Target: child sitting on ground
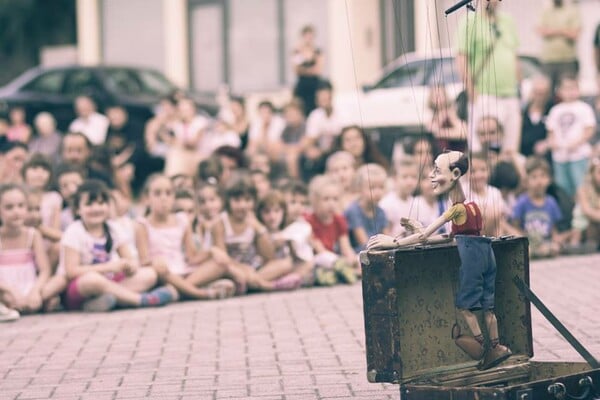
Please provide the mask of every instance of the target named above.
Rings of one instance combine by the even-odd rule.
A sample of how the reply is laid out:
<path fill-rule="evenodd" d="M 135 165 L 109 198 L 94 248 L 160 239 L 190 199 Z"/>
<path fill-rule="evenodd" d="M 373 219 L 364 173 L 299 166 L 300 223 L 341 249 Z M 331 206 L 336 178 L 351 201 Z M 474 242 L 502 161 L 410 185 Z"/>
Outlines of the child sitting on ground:
<path fill-rule="evenodd" d="M 256 188 L 252 184 L 249 178 L 243 177 L 238 177 L 230 183 L 225 192 L 225 211 L 221 215 L 221 220 L 214 225 L 212 235 L 214 246 L 226 252 L 229 258 L 229 265 L 231 269 L 242 276 L 244 281 L 238 279 L 238 283 L 246 282 L 248 289 L 267 291 L 275 289 L 273 284 L 261 268 L 274 258 L 274 249 L 269 237 L 267 229 L 258 221 L 254 212 L 257 196 Z M 245 291 L 244 287 L 238 285 L 238 294 Z"/>
<path fill-rule="evenodd" d="M 411 156 L 405 156 L 396 163 L 394 178 L 394 189 L 384 196 L 379 203 L 391 225 L 390 230 L 390 235 L 397 237 L 406 234 L 406 229 L 400 224 L 401 218 L 407 218 L 414 219 L 416 216 L 414 209 L 414 200 L 415 202 L 414 192 L 416 191 L 419 179 L 419 166 Z"/>
<path fill-rule="evenodd" d="M 60 215 L 62 203 L 61 197 L 59 193 L 50 189 L 52 182 L 53 169 L 51 162 L 47 157 L 40 154 L 33 154 L 28 161 L 24 164 L 21 172 L 23 177 L 24 182 L 27 188 L 34 191 L 38 191 L 42 193 L 40 208 L 41 216 L 41 226 L 46 227 L 55 231 L 60 229 Z M 45 239 L 54 240 L 60 240 L 60 238 L 48 238 L 44 229 L 40 230 Z"/>
<path fill-rule="evenodd" d="M 197 231 L 201 236 L 200 240 L 204 248 L 210 248 L 213 244 L 212 235 L 212 231 L 216 223 L 218 223 L 221 219 L 221 214 L 223 210 L 223 200 L 219 186 L 215 183 L 204 182 L 206 183 L 200 183 L 197 192 L 198 197 L 199 225 Z"/>
<path fill-rule="evenodd" d="M 358 253 L 364 249 L 370 237 L 380 233 L 388 234 L 388 220 L 384 211 L 378 204 L 384 195 L 387 176 L 384 168 L 377 164 L 365 164 L 358 169 L 354 178 L 354 187 L 358 193 L 358 198 L 345 210 L 344 215 L 348 223 L 350 241 L 354 251 Z"/>
<path fill-rule="evenodd" d="M 60 165 L 56 168 L 56 180 L 58 189 L 62 199 L 62 207 L 60 217 L 60 229 L 64 232 L 67 228 L 75 219 L 72 207 L 72 200 L 74 195 L 77 191 L 78 187 L 83 183 L 85 178 L 83 170 L 79 167 L 73 164 L 69 164 L 65 163 Z"/>
<path fill-rule="evenodd" d="M 447 204 L 443 198 L 435 194 L 431 182 L 428 177 L 422 176 L 418 184 L 419 193 L 415 198 L 411 215 L 414 215 L 416 220 L 425 227 L 430 225 L 438 218 L 442 215 L 447 208 Z M 437 233 L 442 234 L 449 232 L 447 224 L 440 227 L 437 231 Z"/>
<path fill-rule="evenodd" d="M 294 254 L 293 249 L 284 229 L 286 217 L 286 203 L 282 193 L 273 190 L 258 202 L 257 213 L 259 220 L 267 229 L 274 247 L 274 259 L 261 267 L 260 272 L 264 278 L 274 283 L 274 289 L 285 290 L 294 290 L 301 286 L 303 279 L 302 275 L 296 272 L 297 267 L 303 267 L 303 262 Z"/>
<path fill-rule="evenodd" d="M 50 160 L 46 157 L 40 154 L 34 154 L 23 166 L 21 173 L 25 184 L 28 189 L 28 201 L 30 218 L 27 219 L 26 225 L 38 229 L 45 241 L 45 246 L 47 250 L 52 271 L 54 272 L 58 263 L 59 253 L 59 242 L 61 238 L 60 222 L 62 203 L 62 199 L 59 193 L 49 189 L 52 181 L 52 166 Z"/>
<path fill-rule="evenodd" d="M 51 275 L 51 270 L 41 234 L 35 229 L 24 225 L 27 212 L 27 201 L 26 194 L 21 187 L 12 184 L 0 185 L 0 285 L 4 287 L 0 292 L 0 303 L 4 304 L 7 308 L 29 313 L 39 311 L 43 304 L 42 289 Z M 0 315 L 15 316 L 14 312 L 1 308 Z"/>
<path fill-rule="evenodd" d="M 172 181 L 164 175 L 157 174 L 149 177 L 144 188 L 144 194 L 147 206 L 147 212 L 145 216 L 138 219 L 136 230 L 136 242 L 141 264 L 147 266 L 152 266 L 156 271 L 161 281 L 174 288 L 182 296 L 194 299 L 215 299 L 233 296 L 235 289 L 234 283 L 230 280 L 221 278 L 231 277 L 228 265 L 228 258 L 222 251 L 209 249 L 205 251 L 198 251 L 193 240 L 192 230 L 188 218 L 184 213 L 174 213 L 175 196 L 174 187 Z"/>
<path fill-rule="evenodd" d="M 131 210 L 132 201 L 124 192 L 119 189 L 113 189 L 111 192 L 111 220 L 116 229 L 120 232 L 123 240 L 129 247 L 134 258 L 138 260 L 138 253 L 135 241 L 135 236 L 136 226 L 135 219 Z"/>
<path fill-rule="evenodd" d="M 342 188 L 338 181 L 327 175 L 320 175 L 312 179 L 308 189 L 312 208 L 312 213 L 305 215 L 307 222 L 311 225 L 313 232 L 312 242 L 315 253 L 316 283 L 327 286 L 333 285 L 339 281 L 353 284 L 356 280 L 358 261 L 357 256 L 350 243 L 348 225 L 345 217 L 341 214 L 339 201 L 342 193 Z"/>
<path fill-rule="evenodd" d="M 346 209 L 356 198 L 356 194 L 353 189 L 352 184 L 355 171 L 355 159 L 353 155 L 348 152 L 343 151 L 339 151 L 330 155 L 327 159 L 325 173 L 333 178 L 340 186 L 342 191 L 339 198 L 341 210 Z"/>
<path fill-rule="evenodd" d="M 122 306 L 139 307 L 159 306 L 171 302 L 176 294 L 168 288 L 162 287 L 148 292 L 157 282 L 156 272 L 150 268 L 140 268 L 138 261 L 133 258 L 129 247 L 121 239 L 120 233 L 109 221 L 110 203 L 110 193 L 103 181 L 89 180 L 79 186 L 72 199 L 73 210 L 77 219 L 65 231 L 61 240 L 61 259 L 55 282 L 49 282 L 44 289 L 44 297 L 51 298 L 61 293 L 60 278 L 67 277 L 68 285 L 64 294 L 64 305 L 67 310 L 108 311 L 118 305 Z"/>
<path fill-rule="evenodd" d="M 521 230 L 529 239 L 530 247 L 530 253 L 532 257 L 549 257 L 558 255 L 560 250 L 556 225 L 561 218 L 561 212 L 555 199 L 546 193 L 551 181 L 550 166 L 545 159 L 538 157 L 529 157 L 526 163 L 526 192 L 519 196 L 512 212 L 512 218 L 514 226 Z"/>
<path fill-rule="evenodd" d="M 294 272 L 300 275 L 304 286 L 310 286 L 314 284 L 314 253 L 311 245 L 312 229 L 310 225 L 304 218 L 308 204 L 308 191 L 306 185 L 300 181 L 290 181 L 281 186 L 281 191 L 286 204 L 286 210 L 285 227 L 282 232 L 282 236 L 289 242 L 292 251 L 296 259 L 297 265 Z"/>
<path fill-rule="evenodd" d="M 470 196 L 471 200 L 477 204 L 482 212 L 483 224 L 482 234 L 485 236 L 494 236 L 498 237 L 507 234 L 518 234 L 513 227 L 505 222 L 510 213 L 500 191 L 496 188 L 488 184 L 489 178 L 489 168 L 486 157 L 481 153 L 476 153 L 471 155 L 471 163 L 468 176 L 470 179 L 466 191 Z"/>

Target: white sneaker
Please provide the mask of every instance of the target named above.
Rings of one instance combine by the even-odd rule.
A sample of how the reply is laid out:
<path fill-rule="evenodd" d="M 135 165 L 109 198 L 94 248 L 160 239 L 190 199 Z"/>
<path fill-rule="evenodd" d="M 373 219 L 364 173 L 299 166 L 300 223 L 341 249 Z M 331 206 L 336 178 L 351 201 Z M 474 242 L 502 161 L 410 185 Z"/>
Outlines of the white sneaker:
<path fill-rule="evenodd" d="M 14 321 L 20 318 L 20 315 L 18 311 L 9 308 L 4 305 L 4 304 L 0 303 L 0 322 L 7 322 Z"/>

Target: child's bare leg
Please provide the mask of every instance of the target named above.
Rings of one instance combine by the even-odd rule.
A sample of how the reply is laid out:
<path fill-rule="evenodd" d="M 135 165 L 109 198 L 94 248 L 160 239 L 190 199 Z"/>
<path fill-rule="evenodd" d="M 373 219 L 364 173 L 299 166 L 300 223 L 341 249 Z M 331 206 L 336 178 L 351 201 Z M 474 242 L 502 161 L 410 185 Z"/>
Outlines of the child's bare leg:
<path fill-rule="evenodd" d="M 67 279 L 65 275 L 53 275 L 48 281 L 42 288 L 41 292 L 42 300 L 47 301 L 51 299 L 60 295 L 67 287 Z"/>
<path fill-rule="evenodd" d="M 195 287 L 199 287 L 204 286 L 218 279 L 228 276 L 228 270 L 227 266 L 217 263 L 211 260 L 204 263 L 198 267 L 189 275 L 184 279 L 188 282 Z"/>
<path fill-rule="evenodd" d="M 89 272 L 77 278 L 77 289 L 84 298 L 91 298 L 106 294 L 110 294 L 114 295 L 118 304 L 128 306 L 137 306 L 141 305 L 141 295 L 130 289 L 120 284 L 110 280 L 101 274 L 94 272 Z"/>
<path fill-rule="evenodd" d="M 257 274 L 264 279 L 268 281 L 272 281 L 285 275 L 293 271 L 293 263 L 290 257 L 282 259 L 274 260 L 267 263 L 257 271 Z"/>
<path fill-rule="evenodd" d="M 157 274 L 155 270 L 151 268 L 147 267 L 139 268 L 135 274 L 126 278 L 119 282 L 119 284 L 135 292 L 140 293 L 147 291 L 156 285 L 157 281 Z"/>
<path fill-rule="evenodd" d="M 49 280 L 42 288 L 41 292 L 42 300 L 44 304 L 43 308 L 45 312 L 46 311 L 54 311 L 58 309 L 60 305 L 60 294 L 66 290 L 68 282 L 65 275 L 53 275 Z"/>
<path fill-rule="evenodd" d="M 59 261 L 60 247 L 60 243 L 53 243 L 48 246 L 48 257 L 52 270 L 53 275 L 55 273 L 58 266 Z"/>
<path fill-rule="evenodd" d="M 298 273 L 302 277 L 302 281 L 304 286 L 309 286 L 314 284 L 314 272 L 315 266 L 314 262 L 310 261 L 306 261 L 296 265 L 294 272 Z"/>
<path fill-rule="evenodd" d="M 246 293 L 248 286 L 248 275 L 245 267 L 242 265 L 235 262 L 227 266 L 227 276 L 235 282 L 236 286 L 236 294 L 240 295 Z"/>
<path fill-rule="evenodd" d="M 199 288 L 182 276 L 176 274 L 170 273 L 165 274 L 167 275 L 161 275 L 161 281 L 173 286 L 177 291 L 180 294 L 187 298 L 196 299 L 208 299 L 213 298 L 210 291 L 206 289 Z"/>
<path fill-rule="evenodd" d="M 248 288 L 258 290 L 268 291 L 273 290 L 274 287 L 272 283 L 260 276 L 254 268 L 248 265 L 242 264 L 237 264 L 235 268 L 239 271 L 243 272 L 245 281 L 248 286 Z"/>

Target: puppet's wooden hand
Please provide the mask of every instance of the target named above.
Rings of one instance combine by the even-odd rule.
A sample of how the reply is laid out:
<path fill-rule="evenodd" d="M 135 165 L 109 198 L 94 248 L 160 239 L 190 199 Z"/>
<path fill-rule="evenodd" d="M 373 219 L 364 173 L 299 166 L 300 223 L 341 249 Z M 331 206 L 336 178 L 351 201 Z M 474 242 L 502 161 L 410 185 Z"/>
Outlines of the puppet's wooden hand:
<path fill-rule="evenodd" d="M 393 237 L 386 235 L 380 234 L 372 236 L 369 240 L 367 244 L 367 250 L 378 250 L 393 249 L 399 247 Z"/>
<path fill-rule="evenodd" d="M 421 233 L 424 229 L 424 227 L 419 221 L 412 219 L 401 217 L 400 222 L 401 226 L 404 227 L 409 234 L 417 233 Z"/>

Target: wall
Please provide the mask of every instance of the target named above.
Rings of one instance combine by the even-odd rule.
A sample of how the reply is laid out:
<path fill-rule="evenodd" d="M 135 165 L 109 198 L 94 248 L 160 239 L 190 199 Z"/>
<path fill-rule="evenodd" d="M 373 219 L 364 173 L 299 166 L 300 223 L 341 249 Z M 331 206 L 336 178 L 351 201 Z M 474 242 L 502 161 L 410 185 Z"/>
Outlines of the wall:
<path fill-rule="evenodd" d="M 335 88 L 340 91 L 356 89 L 365 83 L 371 82 L 379 76 L 381 68 L 381 34 L 379 7 L 379 2 L 356 0 L 329 0 L 328 15 L 330 73 Z"/>
<path fill-rule="evenodd" d="M 137 65 L 164 70 L 165 60 L 163 26 L 163 17 L 162 0 L 102 0 L 101 5 L 102 25 L 102 58 L 104 63 L 113 64 Z"/>

